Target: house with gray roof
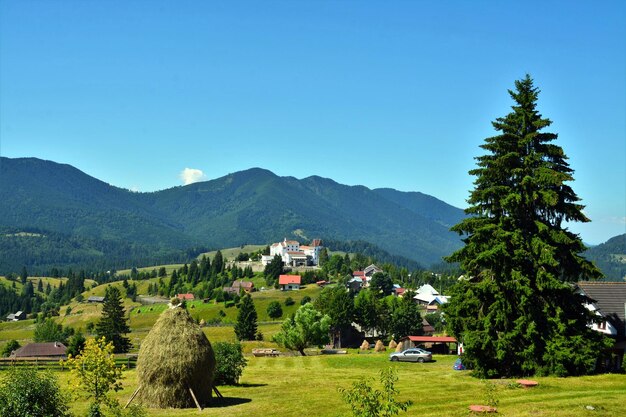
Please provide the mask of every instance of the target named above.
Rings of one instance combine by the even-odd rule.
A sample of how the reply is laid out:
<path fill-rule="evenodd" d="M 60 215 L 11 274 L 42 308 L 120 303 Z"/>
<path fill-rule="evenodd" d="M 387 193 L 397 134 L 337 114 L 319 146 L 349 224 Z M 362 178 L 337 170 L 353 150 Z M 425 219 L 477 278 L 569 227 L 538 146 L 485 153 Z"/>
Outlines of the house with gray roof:
<path fill-rule="evenodd" d="M 7 315 L 6 320 L 8 322 L 25 320 L 27 318 L 27 314 L 26 313 L 22 311 L 19 311 L 14 314 L 11 314 Z"/>
<path fill-rule="evenodd" d="M 10 358 L 38 358 L 61 359 L 67 358 L 66 350 L 67 350 L 66 346 L 62 343 L 58 342 L 49 342 L 45 343 L 30 343 L 12 352 Z"/>
<path fill-rule="evenodd" d="M 620 369 L 626 349 L 626 282 L 586 281 L 582 281 L 578 283 L 578 290 L 585 296 L 589 298 L 589 302 L 586 305 L 587 309 L 593 312 L 598 316 L 604 319 L 590 325 L 595 330 L 601 332 L 614 339 L 615 341 L 612 351 L 616 357 L 616 362 L 610 365 L 609 368 Z"/>

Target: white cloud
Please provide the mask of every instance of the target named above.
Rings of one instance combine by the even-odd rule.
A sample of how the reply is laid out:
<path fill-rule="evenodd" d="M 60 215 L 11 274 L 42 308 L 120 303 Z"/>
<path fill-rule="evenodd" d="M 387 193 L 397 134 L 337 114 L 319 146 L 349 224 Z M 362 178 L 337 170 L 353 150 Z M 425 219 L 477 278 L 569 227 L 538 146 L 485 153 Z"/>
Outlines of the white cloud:
<path fill-rule="evenodd" d="M 206 176 L 202 170 L 190 168 L 186 168 L 180 172 L 179 176 L 185 186 L 202 180 L 206 178 Z"/>

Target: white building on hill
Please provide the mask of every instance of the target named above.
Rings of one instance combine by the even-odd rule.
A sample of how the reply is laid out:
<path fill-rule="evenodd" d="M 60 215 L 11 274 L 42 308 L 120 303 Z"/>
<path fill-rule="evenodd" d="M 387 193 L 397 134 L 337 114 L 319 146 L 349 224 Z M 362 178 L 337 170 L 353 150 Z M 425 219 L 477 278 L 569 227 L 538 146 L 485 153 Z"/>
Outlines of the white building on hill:
<path fill-rule="evenodd" d="M 322 241 L 315 238 L 309 246 L 303 245 L 301 246 L 299 242 L 294 240 L 288 240 L 285 238 L 283 242 L 274 243 L 270 247 L 270 255 L 264 255 L 262 258 L 262 264 L 267 265 L 277 255 L 281 257 L 285 265 L 294 266 L 317 266 L 319 263 L 319 256 L 322 249 Z"/>

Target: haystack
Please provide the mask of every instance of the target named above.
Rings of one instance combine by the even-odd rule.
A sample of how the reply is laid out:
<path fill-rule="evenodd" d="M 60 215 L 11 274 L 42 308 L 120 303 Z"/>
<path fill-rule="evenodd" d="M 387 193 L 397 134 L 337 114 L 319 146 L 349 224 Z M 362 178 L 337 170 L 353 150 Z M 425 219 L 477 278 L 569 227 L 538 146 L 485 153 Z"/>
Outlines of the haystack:
<path fill-rule="evenodd" d="M 216 362 L 213 349 L 207 337 L 185 309 L 178 307 L 171 308 L 163 312 L 142 343 L 137 362 L 138 386 L 137 399 L 147 407 L 162 408 L 185 408 L 196 407 L 192 392 L 200 406 L 207 405 L 211 399 Z"/>
<path fill-rule="evenodd" d="M 397 347 L 397 343 L 392 339 L 389 344 L 388 346 L 389 350 L 394 351 L 395 351 L 396 347 Z"/>
<path fill-rule="evenodd" d="M 366 340 L 364 340 L 361 345 L 360 348 L 360 350 L 368 350 L 370 346 L 369 342 Z"/>
<path fill-rule="evenodd" d="M 374 347 L 375 352 L 384 352 L 386 349 L 384 343 L 381 341 L 383 340 L 377 340 L 377 341 L 375 345 L 375 349 Z"/>
<path fill-rule="evenodd" d="M 396 349 L 396 352 L 401 352 L 407 349 L 414 347 L 411 341 L 407 338 L 408 339 L 405 339 L 399 343 Z"/>

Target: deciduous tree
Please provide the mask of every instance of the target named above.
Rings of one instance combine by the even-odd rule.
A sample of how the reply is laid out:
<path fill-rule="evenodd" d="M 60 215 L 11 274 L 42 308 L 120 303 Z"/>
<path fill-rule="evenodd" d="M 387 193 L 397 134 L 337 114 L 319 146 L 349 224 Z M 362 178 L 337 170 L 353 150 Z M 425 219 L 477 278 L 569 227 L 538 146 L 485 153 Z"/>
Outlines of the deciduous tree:
<path fill-rule="evenodd" d="M 415 293 L 411 291 L 406 291 L 401 299 L 397 304 L 391 315 L 391 320 L 390 331 L 398 341 L 402 337 L 413 335 L 420 335 L 423 331 L 422 318 L 418 306 L 413 299 Z"/>
<path fill-rule="evenodd" d="M 284 321 L 280 332 L 274 336 L 274 340 L 285 348 L 298 351 L 302 356 L 306 356 L 304 349 L 311 346 L 320 346 L 329 342 L 329 332 L 331 319 L 328 315 L 324 315 L 315 309 L 312 304 L 308 303 L 299 308 L 293 317 Z"/>
<path fill-rule="evenodd" d="M 16 367 L 9 367 L 0 376 L 0 415 L 4 417 L 69 417 L 69 399 L 61 391 L 55 377 L 50 372 L 38 372 L 34 368 Z"/>
<path fill-rule="evenodd" d="M 111 342 L 107 342 L 105 338 L 88 339 L 82 352 L 78 357 L 69 357 L 68 362 L 74 378 L 72 387 L 75 392 L 86 397 L 91 403 L 90 416 L 102 416 L 100 408 L 102 404 L 115 408 L 117 401 L 110 397 L 109 393 L 120 391 L 122 388 L 121 380 L 122 376 L 122 368 L 117 368 L 115 364 L 114 350 L 114 346 Z"/>
<path fill-rule="evenodd" d="M 487 153 L 477 158 L 478 167 L 470 172 L 476 179 L 468 201 L 467 218 L 451 229 L 464 236 L 465 246 L 450 256 L 448 261 L 460 263 L 466 277 L 455 289 L 445 311 L 449 330 L 466 345 L 464 363 L 471 365 L 478 375 L 487 377 L 539 374 L 576 375 L 592 372 L 604 342 L 602 336 L 587 326 L 592 318 L 571 284 L 578 280 L 600 277 L 599 271 L 581 255 L 585 248 L 579 236 L 569 231 L 564 222 L 588 222 L 578 197 L 568 183 L 574 180 L 563 148 L 553 143 L 558 135 L 543 131 L 552 123 L 537 111 L 538 90 L 530 76 L 515 82 L 515 91 L 508 91 L 514 103 L 511 112 L 492 123 L 499 134 L 486 139 L 482 147 Z"/>
<path fill-rule="evenodd" d="M 280 318 L 283 314 L 282 308 L 280 302 L 279 302 L 275 300 L 271 302 L 270 302 L 267 308 L 267 313 L 270 318 L 275 319 Z"/>

